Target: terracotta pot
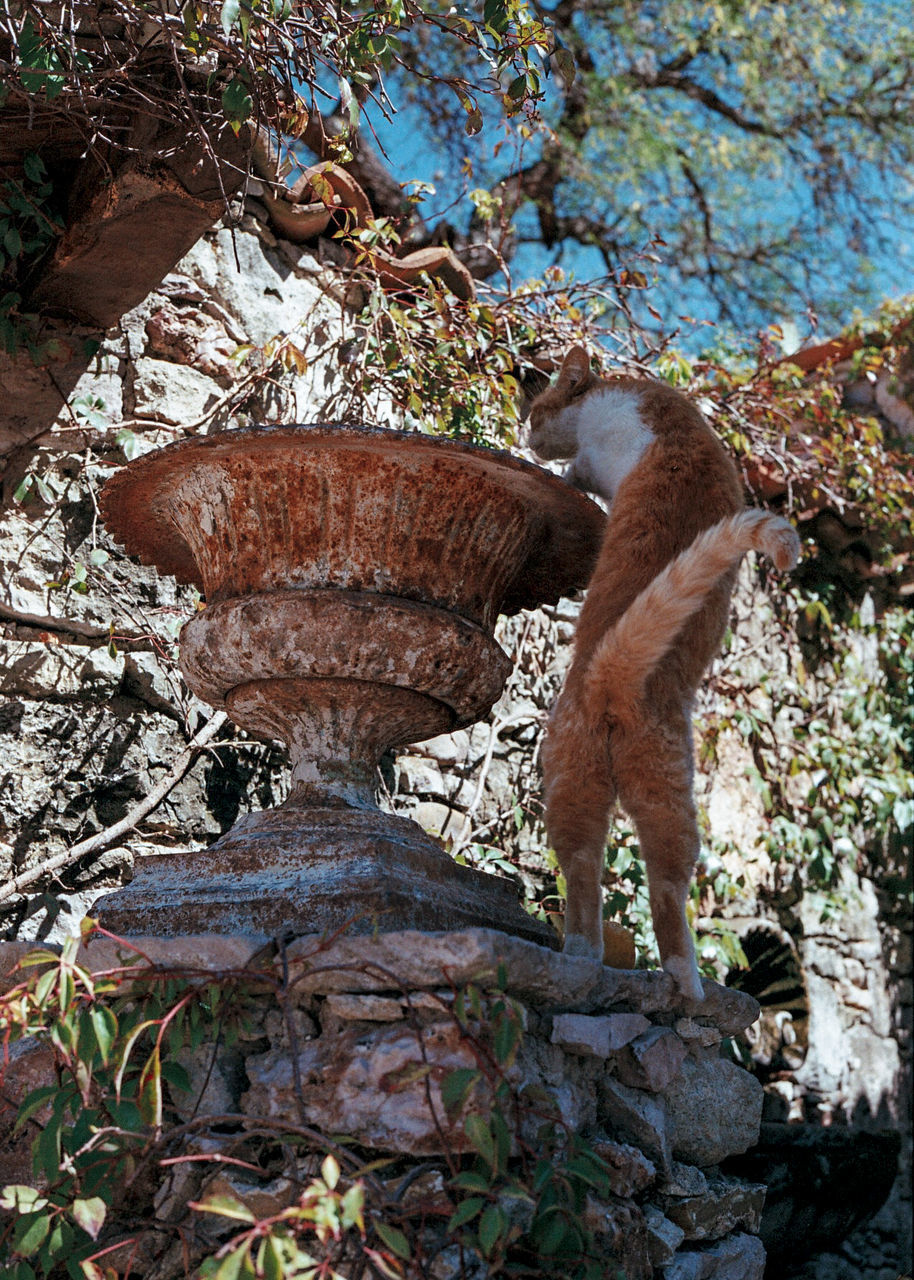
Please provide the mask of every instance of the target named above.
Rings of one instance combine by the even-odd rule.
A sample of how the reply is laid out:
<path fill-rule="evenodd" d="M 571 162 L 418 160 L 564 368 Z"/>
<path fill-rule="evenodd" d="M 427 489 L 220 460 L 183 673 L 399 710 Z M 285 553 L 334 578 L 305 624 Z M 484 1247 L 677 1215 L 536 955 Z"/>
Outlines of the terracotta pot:
<path fill-rule="evenodd" d="M 142 859 L 133 883 L 97 904 L 104 926 L 120 933 L 246 932 L 264 936 L 338 929 L 448 928 L 480 923 L 550 942 L 552 932 L 523 912 L 511 882 L 462 867 L 413 822 L 379 811 L 373 795 L 378 762 L 384 750 L 473 724 L 499 697 L 511 665 L 492 635 L 497 616 L 552 601 L 586 584 L 606 520 L 597 505 L 546 471 L 504 453 L 415 434 L 340 426 L 294 426 L 235 431 L 176 443 L 131 463 L 109 480 L 100 499 L 106 524 L 132 555 L 200 588 L 208 604 L 181 631 L 181 666 L 191 689 L 248 731 L 286 742 L 292 762 L 292 793 L 279 809 L 246 815 L 208 851 Z"/>

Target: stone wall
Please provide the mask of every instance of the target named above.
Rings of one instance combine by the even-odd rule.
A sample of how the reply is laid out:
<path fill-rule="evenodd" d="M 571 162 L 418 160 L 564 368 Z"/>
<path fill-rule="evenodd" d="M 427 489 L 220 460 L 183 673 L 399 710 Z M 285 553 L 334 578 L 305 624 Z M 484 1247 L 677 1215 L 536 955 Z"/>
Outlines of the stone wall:
<path fill-rule="evenodd" d="M 583 1138 L 607 1165 L 610 1193 L 588 1195 L 582 1218 L 599 1245 L 602 1266 L 636 1280 L 762 1280 L 765 1252 L 757 1235 L 765 1192 L 762 1185 L 719 1172 L 720 1161 L 751 1148 L 758 1136 L 763 1091 L 752 1075 L 720 1054 L 723 1038 L 737 1034 L 756 1018 L 759 1006 L 747 995 L 706 982 L 704 1002 L 685 1006 L 665 973 L 615 971 L 486 929 L 453 933 L 390 933 L 371 938 L 297 939 L 275 958 L 242 938 L 133 939 L 133 944 L 151 963 L 199 982 L 227 980 L 259 993 L 252 1017 L 230 1051 L 208 1043 L 180 1054 L 192 1084 L 189 1092 L 171 1090 L 179 1119 L 193 1119 L 192 1135 L 168 1144 L 169 1158 L 129 1203 L 136 1264 L 158 1280 L 170 1280 L 222 1241 L 186 1204 L 207 1194 L 231 1195 L 263 1218 L 291 1204 L 310 1157 L 285 1165 L 285 1177 L 257 1176 L 237 1118 L 271 1123 L 277 1135 L 307 1126 L 328 1136 L 345 1134 L 358 1151 L 391 1154 L 390 1185 L 423 1184 L 417 1251 L 434 1260 L 424 1273 L 441 1280 L 473 1274 L 482 1261 L 464 1258 L 440 1227 L 455 1209 L 454 1171 L 474 1151 L 466 1116 L 490 1114 L 498 1081 L 507 1080 L 514 1106 L 499 1105 L 512 1133 L 515 1159 L 522 1144 L 536 1154 L 544 1120 Z M 0 1143 L 6 1176 L 27 1179 L 31 1130 L 11 1132 L 16 1099 L 51 1076 L 51 1050 L 28 1041 L 18 1043 L 5 1077 Z M 524 1028 L 516 1053 L 492 1056 L 460 1111 L 445 1109 L 441 1089 L 450 1072 L 486 1063 L 494 1006 L 506 1000 Z M 95 973 L 115 970 L 126 955 L 104 937 L 90 942 L 79 958 Z M 0 991 L 21 976 L 8 972 L 24 947 L 0 943 Z M 458 1015 L 454 1002 L 472 983 L 480 993 L 482 1017 Z M 117 1243 L 116 1227 L 111 1222 L 99 1246 Z M 281 1006 L 271 997 L 263 977 L 283 991 Z M 246 1167 L 218 1163 L 227 1151 Z M 156 1223 L 142 1228 L 154 1203 Z M 182 1149 L 198 1162 L 181 1165 Z M 533 1208 L 518 1201 L 521 1218 Z"/>
<path fill-rule="evenodd" d="M 331 264 L 276 238 L 259 215 L 206 236 L 152 295 L 105 335 L 97 354 L 85 355 L 86 332 L 56 328 L 65 346 L 36 368 L 28 356 L 0 358 L 0 388 L 14 409 L 4 430 L 3 502 L 0 521 L 0 880 L 37 869 L 56 854 L 123 818 L 170 771 L 179 752 L 211 712 L 192 698 L 176 674 L 174 640 L 195 605 L 194 593 L 126 560 L 98 522 L 94 496 L 110 472 L 128 456 L 188 434 L 262 421 L 333 420 L 348 413 L 328 351 L 350 325 L 345 282 Z M 765 1084 L 769 1118 L 910 1128 L 911 1034 L 911 921 L 904 905 L 862 857 L 842 886 L 845 908 L 822 923 L 823 901 L 758 852 L 764 810 L 745 773 L 753 763 L 737 733 L 718 741 L 716 770 L 699 765 L 698 791 L 713 832 L 743 851 L 744 892 L 724 910 L 747 930 L 761 920 L 789 941 L 803 978 L 809 1010 L 805 1054 Z M 517 662 L 510 687 L 486 724 L 417 746 L 384 763 L 383 781 L 390 807 L 414 817 L 470 863 L 514 875 L 538 898 L 549 890 L 540 817 L 538 749 L 545 716 L 566 668 L 578 604 L 566 603 L 500 624 L 501 643 Z M 60 880 L 0 901 L 6 938 L 62 938 L 104 888 L 120 881 L 136 855 L 207 845 L 243 812 L 276 803 L 285 793 L 284 765 L 280 749 L 224 730 L 128 839 L 59 872 Z M 736 641 L 713 671 L 699 717 L 735 683 L 755 696 L 758 670 L 781 671 L 785 660 L 777 614 L 753 570 L 745 568 L 736 607 Z M 886 1210 L 844 1254 L 824 1260 L 818 1280 L 882 1279 L 887 1266 L 909 1266 L 910 1183 L 902 1180 Z M 237 355 L 250 347 L 288 353 L 267 383 L 255 382 Z M 13 498 L 30 483 L 24 502 Z"/>

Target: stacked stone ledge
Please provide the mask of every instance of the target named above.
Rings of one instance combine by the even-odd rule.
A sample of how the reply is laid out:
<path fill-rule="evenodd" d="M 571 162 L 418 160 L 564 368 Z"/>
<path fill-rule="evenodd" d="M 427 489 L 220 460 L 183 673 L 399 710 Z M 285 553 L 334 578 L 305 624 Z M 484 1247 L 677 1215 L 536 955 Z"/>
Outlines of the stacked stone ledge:
<path fill-rule="evenodd" d="M 441 1099 L 441 1082 L 456 1068 L 477 1066 L 472 1049 L 452 1013 L 454 993 L 470 982 L 483 990 L 500 990 L 522 1006 L 525 1029 L 519 1053 L 506 1075 L 514 1087 L 537 1086 L 551 1097 L 564 1125 L 585 1137 L 610 1168 L 611 1199 L 590 1198 L 586 1223 L 628 1280 L 762 1280 L 766 1259 L 758 1231 L 766 1188 L 721 1174 L 720 1162 L 753 1146 L 758 1139 L 763 1090 L 755 1077 L 721 1054 L 721 1042 L 755 1022 L 759 1005 L 747 994 L 706 981 L 704 1002 L 684 1002 L 663 972 L 613 970 L 580 958 L 568 957 L 493 930 L 479 928 L 447 933 L 401 932 L 365 937 L 297 938 L 278 957 L 273 947 L 247 937 L 194 936 L 132 939 L 129 953 L 108 937 L 91 940 L 79 959 L 96 973 L 117 966 L 136 946 L 155 966 L 204 975 L 209 980 L 242 972 L 264 992 L 265 1018 L 251 1040 L 211 1070 L 212 1044 L 183 1060 L 196 1087 L 187 1115 L 242 1113 L 248 1118 L 305 1123 L 327 1134 L 346 1134 L 363 1147 L 425 1162 L 444 1153 L 470 1150 L 460 1115 L 449 1120 Z M 49 1050 L 19 1043 L 6 1073 L 5 1097 L 14 1102 L 50 1074 Z M 292 1184 L 271 1189 L 220 1170 L 212 1188 L 244 1200 L 258 1213 L 288 1204 Z M 0 1115 L 0 1154 L 17 1181 L 27 1173 L 27 1153 L 10 1146 L 13 1114 Z M 10 972 L 28 947 L 0 943 L 0 992 L 20 977 Z M 457 1252 L 444 1250 L 435 1262 L 435 1280 L 458 1280 Z M 179 1188 L 159 1190 L 158 1217 L 181 1212 Z M 281 1013 L 262 978 L 266 970 L 274 983 L 280 969 L 285 978 L 285 1007 Z M 468 1102 L 469 1109 L 486 1110 L 486 1086 L 480 1083 Z M 411 1070 L 418 1062 L 431 1066 L 426 1076 Z"/>

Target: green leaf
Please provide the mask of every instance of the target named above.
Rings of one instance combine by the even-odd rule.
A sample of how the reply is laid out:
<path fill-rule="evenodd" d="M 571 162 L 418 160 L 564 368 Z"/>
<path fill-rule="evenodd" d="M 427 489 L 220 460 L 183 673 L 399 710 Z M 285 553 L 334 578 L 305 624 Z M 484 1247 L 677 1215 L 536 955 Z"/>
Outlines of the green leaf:
<path fill-rule="evenodd" d="M 570 86 L 574 81 L 576 73 L 576 66 L 574 58 L 570 51 L 562 46 L 555 49 L 553 56 L 556 68 L 566 84 L 566 86 Z"/>
<path fill-rule="evenodd" d="M 453 1232 L 473 1219 L 482 1209 L 486 1203 L 485 1199 L 479 1196 L 469 1198 L 461 1203 L 450 1218 L 447 1227 L 448 1234 Z"/>
<path fill-rule="evenodd" d="M 336 1159 L 332 1154 L 328 1154 L 323 1161 L 321 1168 L 321 1175 L 327 1187 L 331 1190 L 335 1189 L 340 1177 L 340 1167 Z"/>
<path fill-rule="evenodd" d="M 497 1061 L 501 1067 L 506 1067 L 512 1065 L 522 1038 L 523 1030 L 520 1020 L 513 1009 L 506 1008 L 498 1019 L 495 1028 L 493 1038 L 493 1047 Z"/>
<path fill-rule="evenodd" d="M 342 1198 L 340 1206 L 340 1221 L 344 1230 L 355 1225 L 364 1234 L 364 1187 L 360 1181 L 351 1186 Z"/>
<path fill-rule="evenodd" d="M 58 1085 L 42 1086 L 30 1092 L 23 1100 L 17 1112 L 16 1129 L 20 1128 L 37 1111 L 59 1092 Z"/>
<path fill-rule="evenodd" d="M 173 1061 L 164 1061 L 161 1067 L 162 1076 L 172 1087 L 186 1093 L 190 1093 L 193 1087 L 188 1071 L 180 1063 Z"/>
<path fill-rule="evenodd" d="M 503 1115 L 497 1111 L 493 1111 L 491 1118 L 491 1132 L 495 1140 L 498 1168 L 505 1170 L 509 1158 L 511 1145 L 511 1134 Z"/>
<path fill-rule="evenodd" d="M 242 1203 L 233 1197 L 222 1195 L 212 1195 L 207 1197 L 202 1201 L 190 1203 L 190 1207 L 198 1211 L 216 1214 L 231 1219 L 248 1223 L 254 1223 L 256 1218 L 252 1211 Z"/>
<path fill-rule="evenodd" d="M 490 1256 L 502 1237 L 508 1224 L 503 1210 L 496 1204 L 490 1204 L 483 1213 L 479 1225 L 479 1239 L 482 1250 L 486 1256 Z"/>
<path fill-rule="evenodd" d="M 466 1117 L 464 1124 L 464 1130 L 468 1139 L 473 1147 L 492 1168 L 496 1167 L 497 1162 L 495 1144 L 489 1125 L 483 1116 L 476 1112 Z"/>
<path fill-rule="evenodd" d="M 150 1019 L 140 1023 L 131 1031 L 124 1042 L 114 1080 L 115 1096 L 119 1102 L 124 1085 L 124 1078 L 133 1048 L 142 1035 L 151 1027 L 157 1025 L 154 1019 Z"/>
<path fill-rule="evenodd" d="M 240 77 L 234 77 L 223 91 L 221 100 L 226 119 L 235 133 L 239 133 L 242 125 L 250 118 L 253 108 L 253 103 L 244 80 Z"/>
<path fill-rule="evenodd" d="M 59 1172 L 60 1160 L 60 1119 L 56 1118 L 51 1120 L 40 1132 L 33 1145 L 33 1163 L 36 1172 L 43 1173 L 49 1182 L 55 1180 Z"/>
<path fill-rule="evenodd" d="M 43 182 L 47 177 L 47 172 L 43 161 L 40 156 L 34 152 L 29 152 L 23 158 L 23 169 L 25 176 L 29 181 L 37 184 Z"/>
<path fill-rule="evenodd" d="M 106 1218 L 107 1206 L 104 1200 L 99 1197 L 92 1197 L 85 1199 L 78 1199 L 73 1202 L 70 1211 L 75 1221 L 93 1240 L 97 1238 Z"/>
<path fill-rule="evenodd" d="M 411 1259 L 411 1251 L 409 1243 L 403 1232 L 390 1224 L 375 1220 L 373 1224 L 377 1233 L 390 1250 L 398 1257 L 406 1261 Z"/>
<path fill-rule="evenodd" d="M 554 1255 L 560 1248 L 568 1233 L 568 1225 L 563 1211 L 559 1206 L 555 1206 L 540 1217 L 535 1235 L 536 1245 L 543 1254 Z"/>
<path fill-rule="evenodd" d="M 283 1280 L 284 1274 L 284 1266 L 278 1243 L 274 1236 L 268 1236 L 264 1239 L 258 1254 L 258 1272 L 262 1272 L 265 1280 Z"/>
<path fill-rule="evenodd" d="M 33 1254 L 38 1250 L 48 1235 L 51 1227 L 52 1219 L 50 1214 L 40 1211 L 31 1213 L 22 1214 L 16 1221 L 13 1233 L 13 1244 L 15 1251 L 26 1256 Z"/>
<path fill-rule="evenodd" d="M 460 1189 L 482 1192 L 486 1192 L 490 1189 L 491 1181 L 480 1173 L 469 1170 L 457 1174 L 452 1181 L 452 1185 Z"/>
<path fill-rule="evenodd" d="M 481 1073 L 478 1069 L 468 1068 L 459 1068 L 450 1072 L 443 1080 L 441 1086 L 441 1099 L 449 1118 L 453 1119 L 462 1108 L 475 1085 L 481 1078 Z"/>
<path fill-rule="evenodd" d="M 45 482 L 41 476 L 35 474 L 34 478 L 35 482 L 35 486 L 42 501 L 49 505 L 53 505 L 56 500 L 53 492 Z"/>
<path fill-rule="evenodd" d="M 481 110 L 477 107 L 472 107 L 468 112 L 464 127 L 465 132 L 468 136 L 472 136 L 480 132 L 483 126 L 483 116 Z"/>

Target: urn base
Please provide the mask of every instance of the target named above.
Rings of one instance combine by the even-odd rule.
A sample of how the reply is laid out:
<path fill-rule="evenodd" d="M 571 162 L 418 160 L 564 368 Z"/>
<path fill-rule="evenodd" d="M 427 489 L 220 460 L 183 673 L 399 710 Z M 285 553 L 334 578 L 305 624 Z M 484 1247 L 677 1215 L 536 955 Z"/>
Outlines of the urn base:
<path fill-rule="evenodd" d="M 440 844 L 410 820 L 376 810 L 312 809 L 276 809 L 247 815 L 208 850 L 146 857 L 138 861 L 131 884 L 97 901 L 93 914 L 105 929 L 121 936 L 141 935 L 174 936 L 193 933 L 243 934 L 264 939 L 343 931 L 358 934 L 416 929 L 425 931 L 461 929 L 470 926 L 490 927 L 554 948 L 560 943 L 552 929 L 523 910 L 513 882 L 457 864 Z"/>

